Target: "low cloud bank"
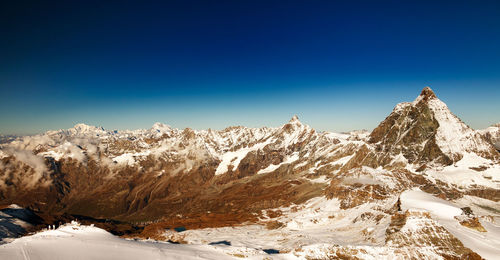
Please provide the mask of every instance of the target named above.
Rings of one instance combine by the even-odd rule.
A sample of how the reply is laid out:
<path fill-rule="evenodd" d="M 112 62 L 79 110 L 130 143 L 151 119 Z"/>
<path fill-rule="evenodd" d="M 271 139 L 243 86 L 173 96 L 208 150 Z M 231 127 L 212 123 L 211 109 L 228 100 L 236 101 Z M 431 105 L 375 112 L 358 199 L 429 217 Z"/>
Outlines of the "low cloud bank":
<path fill-rule="evenodd" d="M 44 158 L 33 154 L 33 152 L 26 150 L 11 148 L 7 148 L 2 151 L 9 155 L 15 157 L 19 161 L 27 165 L 33 169 L 33 175 L 26 182 L 28 186 L 33 186 L 43 177 L 44 173 L 48 171 L 47 164 L 46 166 Z M 2 168 L 5 168 L 4 164 Z"/>

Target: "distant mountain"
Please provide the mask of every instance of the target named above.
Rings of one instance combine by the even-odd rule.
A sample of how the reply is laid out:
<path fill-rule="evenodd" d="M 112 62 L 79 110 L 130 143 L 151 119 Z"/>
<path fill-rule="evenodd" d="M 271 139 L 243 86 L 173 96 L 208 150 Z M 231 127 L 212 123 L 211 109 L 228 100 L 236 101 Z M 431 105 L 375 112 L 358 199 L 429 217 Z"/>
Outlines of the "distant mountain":
<path fill-rule="evenodd" d="M 464 233 L 454 233 L 449 227 L 477 224 L 479 217 L 488 230 L 500 215 L 500 155 L 492 144 L 496 142 L 498 126 L 482 131 L 474 131 L 452 113 L 430 88 L 425 88 L 413 102 L 400 103 L 372 132 L 360 131 L 341 134 L 316 131 L 294 116 L 288 123 L 276 128 L 229 127 L 220 131 L 208 130 L 176 129 L 161 123 L 154 124 L 151 128 L 131 131 L 110 131 L 103 128 L 79 124 L 67 130 L 48 131 L 42 134 L 17 138 L 0 145 L 0 203 L 7 205 L 14 203 L 30 209 L 51 220 L 69 214 L 98 219 L 111 219 L 143 225 L 144 229 L 134 236 L 180 241 L 191 237 L 164 231 L 176 227 L 191 229 L 212 228 L 218 232 L 224 232 L 223 226 L 241 227 L 244 233 L 256 225 L 267 230 L 282 230 L 273 246 L 290 252 L 299 246 L 322 242 L 338 245 L 325 250 L 338 256 L 346 252 L 359 256 L 360 245 L 367 245 L 366 254 L 376 255 L 373 248 L 383 246 L 389 256 L 396 245 L 406 248 L 407 254 L 415 258 L 462 257 L 484 252 L 459 236 Z M 460 212 L 443 220 L 427 213 L 401 208 L 401 195 L 410 192 L 426 199 L 417 192 L 423 191 L 475 212 L 461 216 Z M 191 241 L 199 241 L 204 231 L 193 231 Z M 424 253 L 417 246 L 423 239 L 430 245 Z M 339 236 L 333 237 L 323 232 L 327 228 Z M 412 220 L 426 225 L 412 226 Z M 440 232 L 429 233 L 429 226 Z"/>

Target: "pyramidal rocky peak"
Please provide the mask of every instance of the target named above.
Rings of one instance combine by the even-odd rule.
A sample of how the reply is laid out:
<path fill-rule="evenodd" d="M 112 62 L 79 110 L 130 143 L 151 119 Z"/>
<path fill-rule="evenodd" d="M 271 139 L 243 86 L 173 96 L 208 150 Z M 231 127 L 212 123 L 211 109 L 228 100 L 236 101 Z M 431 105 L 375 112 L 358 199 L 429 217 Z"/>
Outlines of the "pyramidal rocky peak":
<path fill-rule="evenodd" d="M 290 119 L 289 123 L 298 122 L 300 122 L 299 119 L 297 115 L 295 115 Z"/>
<path fill-rule="evenodd" d="M 67 130 L 51 131 L 39 135 L 22 137 L 0 144 L 0 201 L 2 205 L 16 204 L 29 209 L 43 217 L 46 224 L 67 220 L 73 216 L 84 216 L 88 219 L 110 219 L 122 222 L 119 226 L 110 222 L 104 226 L 108 230 L 135 238 L 153 238 L 159 240 L 194 243 L 234 240 L 236 244 L 248 245 L 250 237 L 238 234 L 257 234 L 259 238 L 270 238 L 268 242 L 252 241 L 260 248 L 271 248 L 297 256 L 324 259 L 345 255 L 368 258 L 382 255 L 399 258 L 472 258 L 477 253 L 484 257 L 497 254 L 477 245 L 485 245 L 489 248 L 499 248 L 497 221 L 500 217 L 500 155 L 493 145 L 498 139 L 498 126 L 482 131 L 474 131 L 452 113 L 430 88 L 426 86 L 414 101 L 397 104 L 391 113 L 371 132 L 332 133 L 316 131 L 294 116 L 282 126 L 270 128 L 229 127 L 223 130 L 207 130 L 177 129 L 158 122 L 149 129 L 115 131 L 79 124 Z M 439 205 L 450 208 L 449 214 L 437 214 L 428 205 Z M 256 249 L 241 249 L 227 254 L 251 256 Z M 180 233 L 172 231 L 172 227 L 186 227 L 188 231 Z M 423 251 L 421 240 L 429 245 Z M 469 207 L 463 215 L 461 208 Z M 466 236 L 472 234 L 475 240 Z"/>
<path fill-rule="evenodd" d="M 456 162 L 463 158 L 465 153 L 473 153 L 488 159 L 498 159 L 498 154 L 481 134 L 470 128 L 451 112 L 444 102 L 440 100 L 430 88 L 426 87 L 413 102 L 406 102 L 398 104 L 390 115 L 376 128 L 371 133 L 369 143 L 373 144 L 378 154 L 386 158 L 381 160 L 386 162 L 390 157 L 401 153 L 409 162 L 424 164 L 433 162 L 446 165 Z"/>

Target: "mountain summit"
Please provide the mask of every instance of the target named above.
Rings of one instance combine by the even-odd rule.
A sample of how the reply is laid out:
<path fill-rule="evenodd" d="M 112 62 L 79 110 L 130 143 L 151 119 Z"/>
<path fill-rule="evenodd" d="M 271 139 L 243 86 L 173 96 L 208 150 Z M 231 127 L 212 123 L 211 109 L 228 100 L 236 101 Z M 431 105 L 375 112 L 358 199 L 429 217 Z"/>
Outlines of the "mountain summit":
<path fill-rule="evenodd" d="M 419 95 L 420 100 L 422 100 L 426 101 L 437 97 L 431 88 L 427 86 L 421 92 L 420 97 Z"/>
<path fill-rule="evenodd" d="M 289 121 L 289 123 L 299 122 L 299 119 L 297 115 L 294 115 Z"/>

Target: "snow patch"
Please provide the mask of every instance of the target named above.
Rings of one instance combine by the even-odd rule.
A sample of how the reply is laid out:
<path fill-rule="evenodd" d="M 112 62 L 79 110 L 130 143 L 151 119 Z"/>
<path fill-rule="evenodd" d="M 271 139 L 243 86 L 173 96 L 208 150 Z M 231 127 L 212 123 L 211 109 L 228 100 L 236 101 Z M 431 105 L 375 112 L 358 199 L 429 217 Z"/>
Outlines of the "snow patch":
<path fill-rule="evenodd" d="M 115 162 L 120 165 L 126 165 L 131 166 L 135 164 L 137 158 L 141 158 L 145 157 L 149 155 L 151 151 L 147 150 L 143 152 L 131 153 L 124 153 L 112 159 Z"/>

